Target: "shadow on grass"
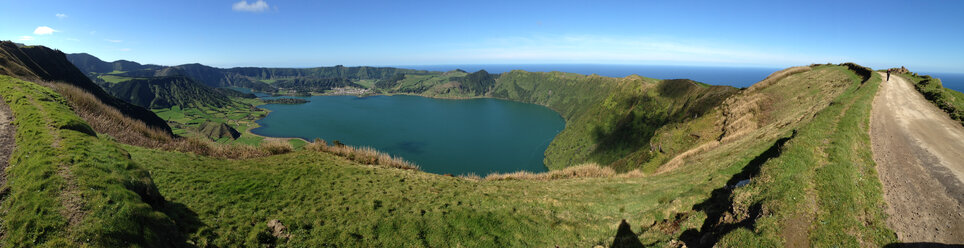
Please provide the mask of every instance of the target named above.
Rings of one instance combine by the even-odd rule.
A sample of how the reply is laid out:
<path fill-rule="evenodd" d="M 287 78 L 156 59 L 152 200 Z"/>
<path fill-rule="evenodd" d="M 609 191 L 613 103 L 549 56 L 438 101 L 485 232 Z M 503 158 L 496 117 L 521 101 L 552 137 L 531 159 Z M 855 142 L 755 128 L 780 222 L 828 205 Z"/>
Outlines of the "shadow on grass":
<path fill-rule="evenodd" d="M 637 233 L 633 232 L 628 222 L 624 219 L 620 224 L 617 230 L 617 232 L 611 248 L 640 248 L 644 247 L 640 240 L 638 238 Z"/>
<path fill-rule="evenodd" d="M 179 235 L 178 240 L 172 240 L 173 247 L 196 247 L 186 242 L 189 235 L 198 231 L 200 227 L 204 225 L 200 220 L 197 214 L 188 208 L 186 205 L 168 200 L 165 204 L 163 212 L 173 219 L 177 228 Z"/>
<path fill-rule="evenodd" d="M 649 143 L 658 128 L 668 123 L 668 117 L 663 112 L 655 111 L 636 111 L 636 109 L 655 109 L 656 100 L 648 96 L 634 96 L 621 100 L 620 106 L 627 106 L 623 113 L 615 114 L 602 124 L 593 128 L 591 134 L 596 145 L 591 154 L 594 160 L 602 164 L 610 164 L 627 155 L 644 147 Z M 618 171 L 628 171 L 628 168 L 622 168 L 614 167 Z"/>
<path fill-rule="evenodd" d="M 747 218 L 737 222 L 727 222 L 726 218 L 727 212 L 732 210 L 733 203 L 732 198 L 733 189 L 746 184 L 752 178 L 758 175 L 763 164 L 769 160 L 780 156 L 782 152 L 782 147 L 790 140 L 796 136 L 797 132 L 795 129 L 789 137 L 779 139 L 768 149 L 745 165 L 740 173 L 734 175 L 727 181 L 725 186 L 713 190 L 710 198 L 693 206 L 693 210 L 706 212 L 707 217 L 699 230 L 691 229 L 684 231 L 680 238 L 688 247 L 712 247 L 726 234 L 736 229 L 741 228 L 753 229 L 756 220 L 762 211 L 762 205 L 758 203 L 751 205 L 747 212 Z"/>

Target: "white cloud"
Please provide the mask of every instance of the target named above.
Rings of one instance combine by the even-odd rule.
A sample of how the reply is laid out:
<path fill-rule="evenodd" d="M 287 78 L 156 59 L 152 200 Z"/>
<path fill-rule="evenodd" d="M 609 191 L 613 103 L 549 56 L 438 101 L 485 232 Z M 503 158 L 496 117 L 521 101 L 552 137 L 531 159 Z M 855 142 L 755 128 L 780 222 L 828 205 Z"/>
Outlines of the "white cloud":
<path fill-rule="evenodd" d="M 33 33 L 37 35 L 49 35 L 54 33 L 55 32 L 59 32 L 47 26 L 40 26 L 35 29 Z"/>
<path fill-rule="evenodd" d="M 63 19 L 68 17 L 68 15 L 61 13 L 57 13 L 55 16 L 60 19 Z"/>
<path fill-rule="evenodd" d="M 262 12 L 268 9 L 269 5 L 263 0 L 258 0 L 249 4 L 246 0 L 242 0 L 233 4 L 232 8 L 234 11 L 251 12 Z"/>
<path fill-rule="evenodd" d="M 120 43 L 124 41 L 122 40 L 117 40 L 109 39 L 105 39 L 105 41 L 113 43 Z"/>
<path fill-rule="evenodd" d="M 21 41 L 31 41 L 35 38 L 31 36 L 22 36 L 18 39 Z"/>
<path fill-rule="evenodd" d="M 120 49 L 119 50 L 119 51 L 126 52 L 128 52 L 132 50 L 131 48 L 122 48 Z"/>
<path fill-rule="evenodd" d="M 98 32 L 96 31 L 90 31 L 89 34 L 92 35 L 96 34 Z"/>
<path fill-rule="evenodd" d="M 73 38 L 66 38 L 67 41 L 80 41 L 79 39 Z"/>

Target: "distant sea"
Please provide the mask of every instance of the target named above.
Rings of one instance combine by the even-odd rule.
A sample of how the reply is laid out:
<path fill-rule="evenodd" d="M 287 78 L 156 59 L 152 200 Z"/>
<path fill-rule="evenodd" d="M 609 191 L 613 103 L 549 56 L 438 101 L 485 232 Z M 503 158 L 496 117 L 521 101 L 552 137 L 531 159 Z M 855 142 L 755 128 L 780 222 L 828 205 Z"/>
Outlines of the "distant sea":
<path fill-rule="evenodd" d="M 922 72 L 918 74 L 925 75 L 930 75 L 933 77 L 941 79 L 941 81 L 944 87 L 960 92 L 964 92 L 964 74 L 958 73 L 932 73 Z"/>
<path fill-rule="evenodd" d="M 713 85 L 727 85 L 737 87 L 747 87 L 766 78 L 770 74 L 784 68 L 759 68 L 725 67 L 679 66 L 631 65 L 578 64 L 550 64 L 500 65 L 435 65 L 401 66 L 396 67 L 435 71 L 448 71 L 458 69 L 473 72 L 483 69 L 490 73 L 501 73 L 513 70 L 522 70 L 536 72 L 546 72 L 557 71 L 575 73 L 587 75 L 592 74 L 611 77 L 624 77 L 635 74 L 646 77 L 661 79 L 689 79 Z"/>

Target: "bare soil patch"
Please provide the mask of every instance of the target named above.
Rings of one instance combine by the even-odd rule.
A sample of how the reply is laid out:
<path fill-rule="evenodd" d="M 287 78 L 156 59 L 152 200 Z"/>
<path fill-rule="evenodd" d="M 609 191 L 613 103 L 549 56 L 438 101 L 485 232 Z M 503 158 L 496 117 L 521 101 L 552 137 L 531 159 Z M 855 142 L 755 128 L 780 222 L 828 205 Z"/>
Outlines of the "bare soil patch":
<path fill-rule="evenodd" d="M 15 127 L 13 124 L 13 115 L 10 109 L 1 96 L 0 98 L 0 187 L 4 186 L 6 179 L 5 170 L 9 163 L 10 156 L 15 146 Z"/>
<path fill-rule="evenodd" d="M 942 111 L 925 100 L 908 81 L 898 76 L 882 83 L 874 101 L 871 117 L 871 140 L 874 157 L 887 201 L 888 225 L 895 230 L 901 242 L 934 242 L 956 244 L 964 244 L 964 159 L 964 127 L 952 120 Z"/>

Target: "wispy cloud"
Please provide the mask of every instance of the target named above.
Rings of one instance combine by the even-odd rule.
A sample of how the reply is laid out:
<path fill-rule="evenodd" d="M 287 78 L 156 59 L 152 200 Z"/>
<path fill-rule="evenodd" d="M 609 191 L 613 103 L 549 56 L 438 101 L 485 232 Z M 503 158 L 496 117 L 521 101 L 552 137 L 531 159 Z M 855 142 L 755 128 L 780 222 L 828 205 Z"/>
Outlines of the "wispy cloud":
<path fill-rule="evenodd" d="M 55 14 L 56 17 L 60 19 L 63 19 L 68 17 L 68 15 L 62 13 L 59 13 Z"/>
<path fill-rule="evenodd" d="M 120 43 L 124 41 L 122 40 L 106 39 L 105 39 L 104 39 L 105 41 L 113 43 Z"/>
<path fill-rule="evenodd" d="M 122 48 L 118 50 L 122 52 L 128 52 L 133 50 L 130 48 Z"/>
<path fill-rule="evenodd" d="M 36 28 L 33 33 L 36 35 L 50 35 L 54 33 L 59 31 L 55 30 L 54 29 L 47 26 L 40 26 Z"/>
<path fill-rule="evenodd" d="M 19 36 L 19 41 L 30 41 L 34 40 L 34 37 L 30 36 L 21 36 L 20 38 Z"/>
<path fill-rule="evenodd" d="M 265 11 L 269 9 L 269 4 L 262 0 L 257 0 L 256 2 L 248 3 L 247 0 L 242 0 L 232 5 L 232 9 L 235 11 L 246 12 L 261 12 Z"/>
<path fill-rule="evenodd" d="M 721 64 L 791 64 L 810 63 L 814 61 L 824 61 L 828 58 L 809 54 L 796 54 L 773 48 L 749 47 L 703 41 L 694 41 L 664 37 L 584 35 L 550 35 L 546 36 L 510 37 L 486 40 L 479 42 L 461 44 L 452 52 L 452 56 L 480 61 L 524 63 L 566 63 L 570 62 L 589 63 L 641 63 L 652 62 L 685 64 L 690 63 Z"/>
<path fill-rule="evenodd" d="M 66 38 L 67 41 L 80 41 L 79 39 L 73 38 Z"/>

